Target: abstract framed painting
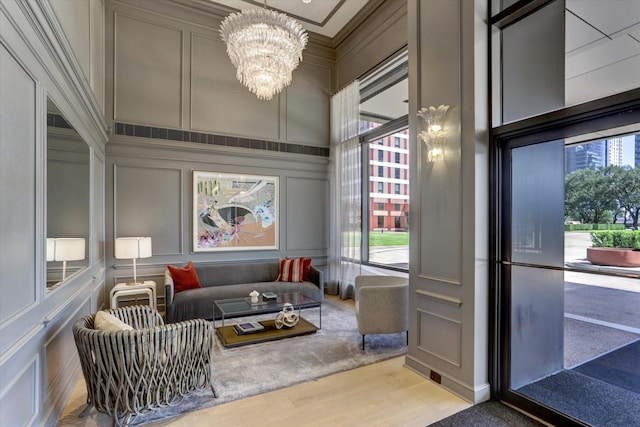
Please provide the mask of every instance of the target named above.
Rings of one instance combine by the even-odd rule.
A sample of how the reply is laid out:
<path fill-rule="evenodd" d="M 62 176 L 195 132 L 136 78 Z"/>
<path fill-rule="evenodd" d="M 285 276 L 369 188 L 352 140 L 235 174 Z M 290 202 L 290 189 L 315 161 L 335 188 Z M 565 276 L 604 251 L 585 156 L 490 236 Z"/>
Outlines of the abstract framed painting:
<path fill-rule="evenodd" d="M 263 250 L 278 249 L 278 197 L 279 181 L 278 177 L 239 174 L 193 171 L 193 252 Z"/>

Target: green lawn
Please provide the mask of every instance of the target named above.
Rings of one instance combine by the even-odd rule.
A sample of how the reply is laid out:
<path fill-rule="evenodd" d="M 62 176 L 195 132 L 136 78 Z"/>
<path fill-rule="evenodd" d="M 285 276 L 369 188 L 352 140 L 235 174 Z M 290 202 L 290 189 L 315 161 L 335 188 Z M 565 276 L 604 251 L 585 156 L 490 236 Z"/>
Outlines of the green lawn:
<path fill-rule="evenodd" d="M 405 232 L 369 232 L 369 246 L 408 246 L 409 242 L 409 233 Z"/>

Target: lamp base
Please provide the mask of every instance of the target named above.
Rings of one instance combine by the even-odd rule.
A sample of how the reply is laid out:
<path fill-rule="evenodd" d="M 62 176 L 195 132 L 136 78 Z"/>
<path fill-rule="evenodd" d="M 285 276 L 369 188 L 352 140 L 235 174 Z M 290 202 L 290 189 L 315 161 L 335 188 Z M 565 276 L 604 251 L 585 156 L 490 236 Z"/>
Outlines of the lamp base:
<path fill-rule="evenodd" d="M 145 283 L 143 282 L 126 282 L 127 287 L 128 286 L 133 286 L 142 285 Z"/>

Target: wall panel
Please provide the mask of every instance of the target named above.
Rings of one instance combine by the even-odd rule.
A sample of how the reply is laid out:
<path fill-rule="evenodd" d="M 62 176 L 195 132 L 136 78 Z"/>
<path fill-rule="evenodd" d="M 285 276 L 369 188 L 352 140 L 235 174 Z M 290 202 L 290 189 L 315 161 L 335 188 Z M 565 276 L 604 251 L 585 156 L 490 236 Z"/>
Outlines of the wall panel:
<path fill-rule="evenodd" d="M 91 70 L 90 83 L 94 93 L 97 103 L 100 107 L 100 111 L 104 112 L 105 108 L 105 85 L 104 83 L 105 75 L 105 9 L 104 0 L 90 0 L 90 4 L 91 22 L 90 27 L 91 53 Z"/>
<path fill-rule="evenodd" d="M 182 226 L 183 216 L 182 203 L 183 199 L 182 186 L 182 178 L 183 172 L 181 168 L 167 167 L 152 167 L 140 165 L 141 166 L 114 166 L 114 237 L 152 236 L 152 250 L 154 255 L 163 255 L 178 254 L 182 252 Z"/>
<path fill-rule="evenodd" d="M 417 346 L 420 351 L 426 352 L 454 366 L 459 367 L 461 363 L 462 341 L 462 327 L 460 321 L 430 311 L 418 310 L 418 341 Z"/>
<path fill-rule="evenodd" d="M 279 101 L 281 95 L 276 95 L 271 101 L 261 101 L 236 79 L 235 70 L 228 57 L 224 43 L 220 40 L 193 33 L 191 56 L 191 129 L 201 130 L 232 135 L 241 135 L 274 140 L 280 139 L 279 116 Z"/>
<path fill-rule="evenodd" d="M 286 93 L 287 108 L 286 113 L 286 141 L 312 145 L 324 145 L 330 138 L 329 134 L 330 106 L 329 90 L 331 83 L 331 67 L 316 65 L 305 61 L 294 71 L 292 84 L 287 88 Z"/>
<path fill-rule="evenodd" d="M 35 261 L 36 219 L 36 83 L 4 46 L 0 44 L 0 91 L 3 101 L 0 107 L 0 180 L 2 187 L 0 195 L 0 268 L 2 283 L 0 287 L 0 328 L 17 313 L 36 301 L 36 265 Z"/>
<path fill-rule="evenodd" d="M 91 5 L 89 1 L 52 0 L 51 3 L 61 24 L 77 60 L 87 81 L 91 80 L 91 27 L 92 23 L 91 16 Z"/>
<path fill-rule="evenodd" d="M 114 88 L 114 119 L 124 122 L 157 125 L 179 128 L 182 124 L 183 32 L 179 29 L 116 13 L 114 20 L 114 59 L 115 63 Z"/>
<path fill-rule="evenodd" d="M 3 387 L 0 391 L 0 425 L 5 426 L 24 426 L 31 425 L 37 412 L 37 406 L 36 404 L 38 395 L 37 391 L 38 381 L 38 361 L 35 359 L 29 362 L 22 371 L 17 372 L 15 378 L 11 378 L 3 377 L 2 385 Z"/>
<path fill-rule="evenodd" d="M 93 161 L 93 189 L 92 216 L 94 220 L 93 227 L 93 247 L 92 260 L 94 263 L 99 260 L 104 260 L 105 255 L 104 250 L 105 241 L 104 228 L 104 221 L 105 217 L 104 212 L 105 205 L 104 200 L 105 193 L 104 189 L 105 185 L 104 174 L 105 173 L 104 160 L 94 154 Z"/>
<path fill-rule="evenodd" d="M 288 178 L 286 182 L 286 224 L 286 250 L 291 251 L 328 251 L 328 222 L 327 211 L 329 196 L 329 182 L 325 179 L 310 179 Z"/>

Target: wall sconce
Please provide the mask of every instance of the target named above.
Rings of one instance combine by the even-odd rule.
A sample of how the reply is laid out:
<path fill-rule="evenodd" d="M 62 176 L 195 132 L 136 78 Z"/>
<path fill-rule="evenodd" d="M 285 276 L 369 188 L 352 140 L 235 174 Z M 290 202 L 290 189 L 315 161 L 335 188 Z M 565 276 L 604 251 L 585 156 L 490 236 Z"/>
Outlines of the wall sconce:
<path fill-rule="evenodd" d="M 83 260 L 85 257 L 85 238 L 47 238 L 46 256 L 47 262 L 56 261 L 63 261 L 62 281 L 64 281 L 66 277 L 66 265 L 67 261 L 72 261 Z"/>
<path fill-rule="evenodd" d="M 431 106 L 427 108 L 423 108 L 418 111 L 417 115 L 423 118 L 427 126 L 427 131 L 423 130 L 417 135 L 425 142 L 427 149 L 427 161 L 431 162 L 444 159 L 448 131 L 444 127 L 444 119 L 449 107 L 448 105 L 441 105 L 437 107 Z"/>
<path fill-rule="evenodd" d="M 115 258 L 122 259 L 131 258 L 133 261 L 133 269 L 134 281 L 127 284 L 131 285 L 140 284 L 137 282 L 136 265 L 136 258 L 148 258 L 152 256 L 152 252 L 151 237 L 124 237 L 122 238 L 116 238 L 115 243 Z"/>

